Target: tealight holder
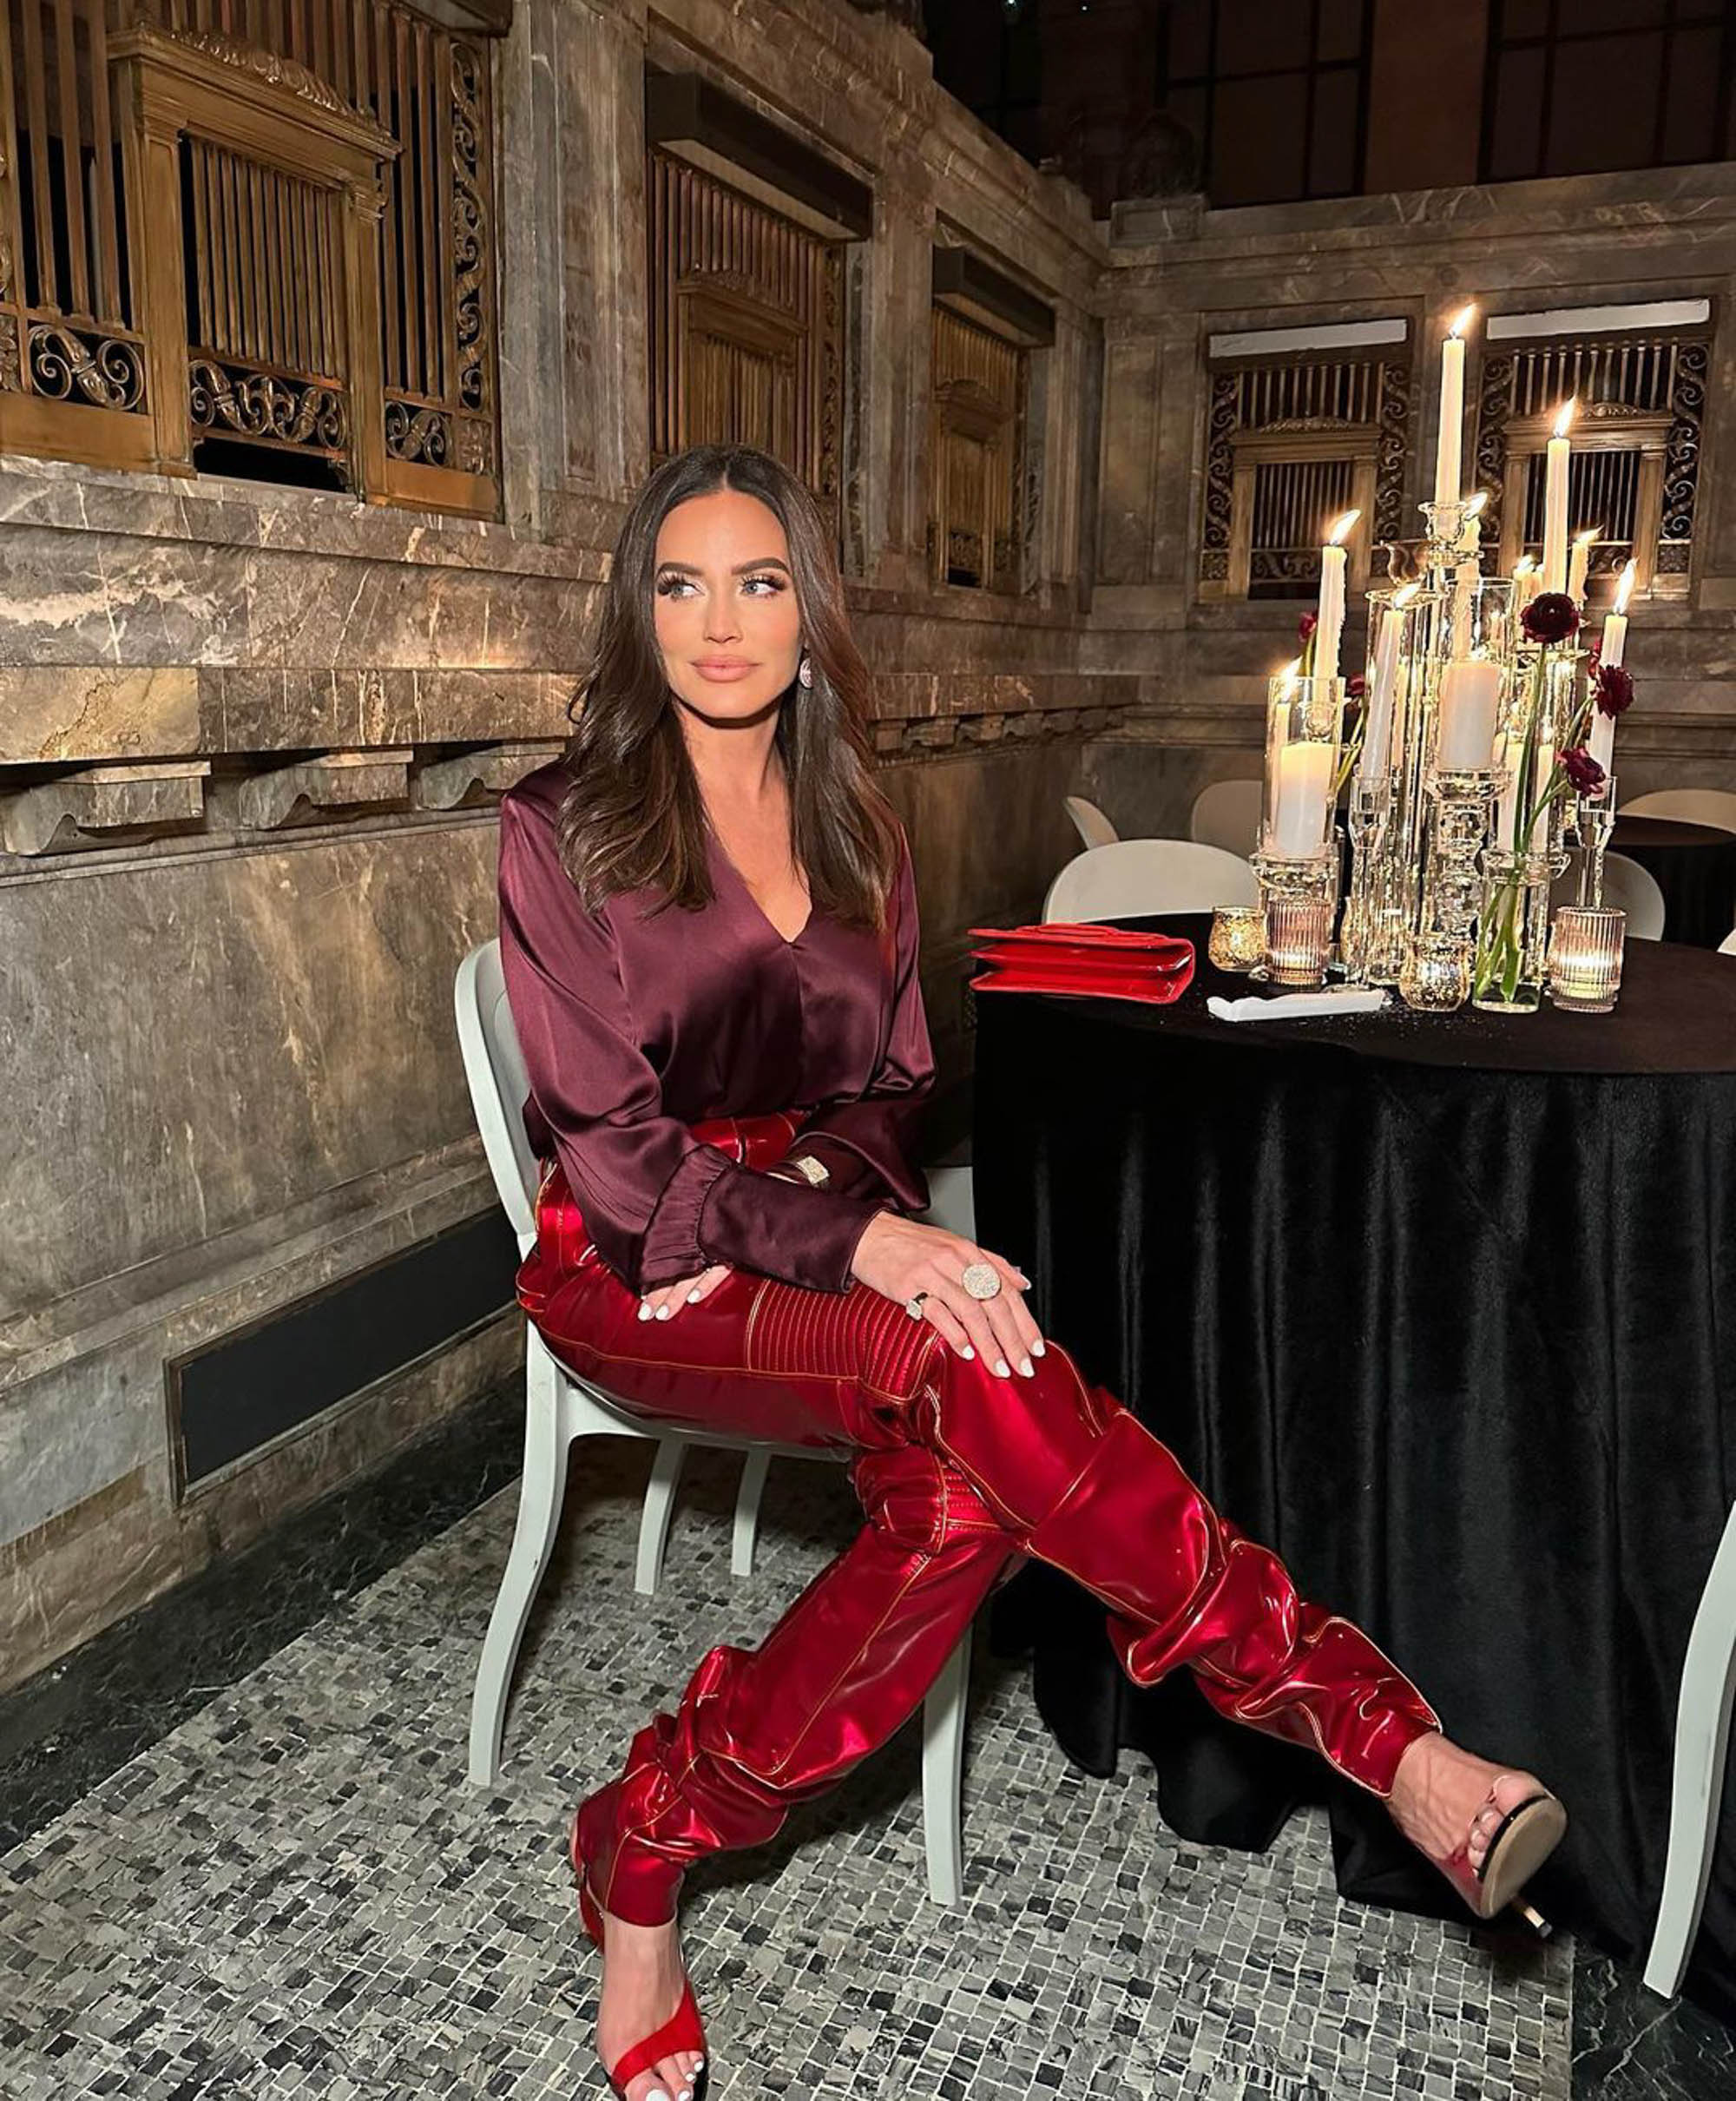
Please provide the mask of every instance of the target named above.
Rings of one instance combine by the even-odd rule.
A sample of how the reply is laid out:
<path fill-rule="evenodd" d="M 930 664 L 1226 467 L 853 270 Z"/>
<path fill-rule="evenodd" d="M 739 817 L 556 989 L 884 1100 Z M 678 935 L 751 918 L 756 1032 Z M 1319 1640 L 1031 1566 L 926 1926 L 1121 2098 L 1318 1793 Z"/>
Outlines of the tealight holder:
<path fill-rule="evenodd" d="M 1214 910 L 1208 943 L 1208 958 L 1214 966 L 1227 972 L 1243 974 L 1257 969 L 1266 958 L 1266 923 L 1262 906 L 1220 906 Z"/>
<path fill-rule="evenodd" d="M 1266 976 L 1270 982 L 1290 987 L 1315 988 L 1324 984 L 1330 954 L 1333 910 L 1332 900 L 1312 897 L 1276 895 L 1267 898 L 1264 912 Z"/>
<path fill-rule="evenodd" d="M 1566 1011 L 1596 1014 L 1610 1012 L 1617 1002 L 1621 979 L 1627 915 L 1618 908 L 1565 906 L 1557 912 L 1549 938 L 1548 955 L 1549 994 L 1552 1004 Z"/>
<path fill-rule="evenodd" d="M 1406 1005 L 1417 1012 L 1449 1013 L 1462 1006 L 1470 994 L 1471 978 L 1471 948 L 1469 940 L 1459 935 L 1430 930 L 1413 932 L 1407 939 L 1398 977 L 1398 991 Z"/>
<path fill-rule="evenodd" d="M 1269 681 L 1263 808 L 1259 846 L 1263 854 L 1283 860 L 1307 860 L 1327 856 L 1333 847 L 1332 823 L 1340 758 L 1345 686 L 1342 677 L 1302 677 L 1286 672 Z"/>

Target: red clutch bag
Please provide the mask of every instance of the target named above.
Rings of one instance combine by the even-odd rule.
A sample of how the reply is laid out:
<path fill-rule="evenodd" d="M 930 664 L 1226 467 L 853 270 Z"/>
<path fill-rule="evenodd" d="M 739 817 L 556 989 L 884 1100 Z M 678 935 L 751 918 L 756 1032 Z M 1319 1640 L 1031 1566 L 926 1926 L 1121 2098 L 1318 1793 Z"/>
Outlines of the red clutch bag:
<path fill-rule="evenodd" d="M 1167 1004 L 1180 997 L 1191 981 L 1194 965 L 1194 945 L 1178 937 L 1082 923 L 1049 923 L 1013 929 L 972 929 L 972 937 L 982 944 L 971 954 L 988 967 L 973 981 L 973 991 L 1041 991 L 1074 997 L 1102 997 Z"/>

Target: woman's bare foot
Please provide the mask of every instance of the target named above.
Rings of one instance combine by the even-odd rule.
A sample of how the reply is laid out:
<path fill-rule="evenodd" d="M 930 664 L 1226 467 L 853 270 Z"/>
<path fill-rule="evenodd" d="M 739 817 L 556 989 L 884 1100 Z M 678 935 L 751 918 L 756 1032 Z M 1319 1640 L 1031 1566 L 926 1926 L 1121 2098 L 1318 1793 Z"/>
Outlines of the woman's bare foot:
<path fill-rule="evenodd" d="M 1507 1814 L 1544 1790 L 1531 1775 L 1496 1766 L 1461 1749 L 1441 1734 L 1432 1732 L 1416 1740 L 1399 1760 L 1388 1808 L 1404 1835 L 1437 1864 L 1450 1860 L 1469 1839 L 1469 1860 L 1474 1872 L 1480 1872 L 1496 1834 Z"/>
<path fill-rule="evenodd" d="M 598 2023 L 598 2049 L 605 2067 L 619 2062 L 625 2053 L 673 2018 L 681 2002 L 685 1979 L 676 1922 L 652 1927 L 635 1925 L 604 1913 L 605 1946 L 603 1979 Z M 627 2089 L 628 2101 L 690 2101 L 703 2059 L 694 2052 L 675 2052 L 633 2079 Z"/>

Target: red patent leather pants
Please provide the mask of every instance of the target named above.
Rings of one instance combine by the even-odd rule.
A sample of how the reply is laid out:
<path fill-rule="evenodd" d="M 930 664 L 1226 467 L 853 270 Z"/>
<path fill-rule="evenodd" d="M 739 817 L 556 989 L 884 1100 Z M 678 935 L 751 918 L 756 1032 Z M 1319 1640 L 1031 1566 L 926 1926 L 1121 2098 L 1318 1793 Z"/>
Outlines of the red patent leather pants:
<path fill-rule="evenodd" d="M 557 1358 L 646 1418 L 677 1426 L 854 1452 L 850 1474 L 868 1521 L 853 1544 L 812 1581 L 756 1650 L 718 1645 L 700 1662 L 674 1715 L 658 1714 L 634 1737 L 622 1773 L 583 1805 L 579 1838 L 598 1900 L 621 1919 L 653 1926 L 673 1917 L 685 1867 L 708 1853 L 768 1841 L 795 1801 L 826 1789 L 909 1718 L 996 1579 L 1022 1555 L 1057 1565 L 1103 1601 L 1116 1653 L 1134 1682 L 1147 1685 L 1185 1663 L 1214 1707 L 1232 1718 L 1319 1750 L 1339 1772 L 1384 1798 L 1404 1750 L 1439 1723 L 1417 1691 L 1358 1627 L 1300 1599 L 1281 1562 L 1219 1518 L 1166 1447 L 1108 1392 L 1087 1385 L 1066 1351 L 1049 1338 L 1033 1378 L 1003 1379 L 953 1353 L 930 1326 L 861 1285 L 832 1294 L 740 1271 L 667 1321 L 640 1321 L 637 1300 L 590 1248 L 558 1170 L 550 1170 L 539 1208 L 539 1246 L 520 1273 L 520 1298 Z M 756 1165 L 782 1156 L 794 1122 L 775 1117 L 695 1128 Z"/>

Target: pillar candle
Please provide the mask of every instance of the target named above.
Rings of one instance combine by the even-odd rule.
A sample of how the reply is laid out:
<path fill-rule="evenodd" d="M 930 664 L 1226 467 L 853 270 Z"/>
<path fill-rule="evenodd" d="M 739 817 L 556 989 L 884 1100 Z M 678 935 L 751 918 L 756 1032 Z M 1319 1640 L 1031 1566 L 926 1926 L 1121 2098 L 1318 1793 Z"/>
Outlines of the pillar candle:
<path fill-rule="evenodd" d="M 1335 678 L 1339 675 L 1342 633 L 1345 607 L 1346 551 L 1343 543 L 1360 516 L 1358 510 L 1351 510 L 1336 521 L 1322 550 L 1317 627 L 1314 637 L 1313 667 L 1316 678 Z"/>
<path fill-rule="evenodd" d="M 1496 721 L 1503 675 L 1499 664 L 1478 661 L 1461 661 L 1449 664 L 1443 676 L 1439 698 L 1439 726 L 1436 764 L 1439 771 L 1464 771 L 1487 768 L 1491 766 Z"/>
<path fill-rule="evenodd" d="M 1571 398 L 1560 412 L 1547 450 L 1544 530 L 1542 591 L 1559 593 L 1566 589 L 1570 442 L 1568 433 L 1577 403 Z"/>
<path fill-rule="evenodd" d="M 1465 344 L 1463 334 L 1475 316 L 1475 306 L 1468 306 L 1455 317 L 1442 346 L 1441 394 L 1433 500 L 1438 504 L 1457 504 L 1461 496 Z"/>
<path fill-rule="evenodd" d="M 1276 754 L 1277 769 L 1272 846 L 1279 854 L 1302 856 L 1318 853 L 1325 843 L 1335 754 L 1333 743 L 1322 740 L 1295 740 L 1280 745 Z"/>

